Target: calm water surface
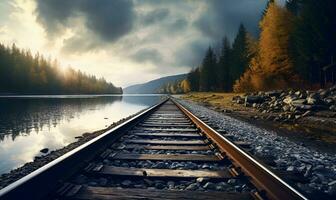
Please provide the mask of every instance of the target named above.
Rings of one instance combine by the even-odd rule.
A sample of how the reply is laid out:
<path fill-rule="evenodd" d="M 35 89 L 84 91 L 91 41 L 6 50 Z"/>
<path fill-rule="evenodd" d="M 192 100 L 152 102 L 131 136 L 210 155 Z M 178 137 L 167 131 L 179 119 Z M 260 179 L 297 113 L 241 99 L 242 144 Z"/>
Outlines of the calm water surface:
<path fill-rule="evenodd" d="M 120 96 L 116 95 L 104 96 L 77 95 L 71 96 L 24 96 L 0 97 L 0 174 L 8 172 L 13 169 L 33 160 L 35 156 L 41 155 L 40 150 L 46 148 L 53 150 L 63 147 L 75 141 L 75 137 L 81 135 L 86 132 L 90 132 L 104 128 L 115 122 L 150 106 L 160 101 L 161 96 L 150 95 L 142 96 Z"/>

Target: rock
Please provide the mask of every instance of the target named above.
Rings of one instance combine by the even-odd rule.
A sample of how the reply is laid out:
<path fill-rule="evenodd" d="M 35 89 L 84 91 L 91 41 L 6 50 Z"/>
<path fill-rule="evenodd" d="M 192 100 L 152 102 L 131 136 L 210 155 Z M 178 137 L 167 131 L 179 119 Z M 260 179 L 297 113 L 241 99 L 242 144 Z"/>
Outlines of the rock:
<path fill-rule="evenodd" d="M 230 179 L 226 182 L 231 185 L 236 184 L 237 180 L 235 179 Z"/>
<path fill-rule="evenodd" d="M 162 183 L 160 182 L 156 182 L 158 183 L 155 183 L 155 188 L 160 189 L 164 189 L 165 187 L 166 186 Z"/>
<path fill-rule="evenodd" d="M 334 105 L 333 105 L 329 107 L 329 110 L 334 111 L 336 111 L 336 106 Z"/>
<path fill-rule="evenodd" d="M 307 111 L 301 116 L 304 117 L 309 116 L 311 113 L 311 111 Z"/>
<path fill-rule="evenodd" d="M 49 149 L 48 148 L 44 148 L 40 150 L 40 152 L 45 154 L 49 152 Z"/>
<path fill-rule="evenodd" d="M 154 163 L 153 168 L 157 168 L 160 169 L 165 168 L 165 164 L 163 162 L 159 162 L 155 164 Z"/>
<path fill-rule="evenodd" d="M 246 96 L 245 99 L 245 104 L 248 103 L 250 104 L 253 103 L 251 104 L 256 103 L 260 103 L 264 102 L 265 98 L 261 96 Z"/>
<path fill-rule="evenodd" d="M 314 105 L 317 104 L 318 100 L 317 99 L 312 97 L 309 97 L 305 100 L 308 101 L 306 103 L 310 105 Z"/>
<path fill-rule="evenodd" d="M 330 182 L 329 181 L 328 186 L 332 186 L 335 185 L 336 187 L 336 180 Z"/>
<path fill-rule="evenodd" d="M 155 183 L 154 182 L 148 179 L 144 179 L 145 184 L 149 186 L 151 186 Z"/>
<path fill-rule="evenodd" d="M 286 104 L 292 104 L 293 101 L 297 99 L 297 97 L 293 96 L 288 96 L 282 101 Z"/>
<path fill-rule="evenodd" d="M 299 107 L 306 103 L 306 99 L 299 99 L 295 100 L 292 100 L 290 104 L 292 104 L 294 106 Z"/>
<path fill-rule="evenodd" d="M 81 174 L 77 176 L 74 181 L 76 184 L 85 184 L 83 183 L 87 182 L 88 178 L 84 175 Z"/>
<path fill-rule="evenodd" d="M 133 183 L 129 180 L 125 180 L 120 184 L 125 187 L 128 187 Z"/>
<path fill-rule="evenodd" d="M 174 181 L 168 181 L 167 184 L 169 189 L 170 189 L 174 188 L 175 184 Z"/>
<path fill-rule="evenodd" d="M 270 92 L 265 92 L 265 95 L 271 97 L 278 97 L 282 94 L 281 93 L 280 91 L 268 91 Z"/>
<path fill-rule="evenodd" d="M 92 181 L 87 184 L 90 186 L 97 186 L 97 182 Z"/>
<path fill-rule="evenodd" d="M 292 172 L 296 169 L 295 168 L 294 166 L 290 166 L 285 170 L 288 171 Z"/>
<path fill-rule="evenodd" d="M 106 185 L 108 181 L 106 178 L 100 178 L 98 182 L 100 186 L 106 186 Z"/>
<path fill-rule="evenodd" d="M 284 112 L 285 111 L 286 112 L 290 110 L 290 106 L 286 105 L 285 104 L 282 108 Z"/>
<path fill-rule="evenodd" d="M 205 189 L 215 189 L 216 187 L 216 185 L 215 184 L 211 182 L 207 182 L 203 187 Z"/>
<path fill-rule="evenodd" d="M 196 190 L 200 187 L 199 183 L 193 183 L 191 184 L 184 189 L 188 190 Z"/>
<path fill-rule="evenodd" d="M 202 177 L 199 178 L 198 179 L 197 177 L 196 182 L 201 183 L 203 183 L 211 179 L 208 178 Z"/>

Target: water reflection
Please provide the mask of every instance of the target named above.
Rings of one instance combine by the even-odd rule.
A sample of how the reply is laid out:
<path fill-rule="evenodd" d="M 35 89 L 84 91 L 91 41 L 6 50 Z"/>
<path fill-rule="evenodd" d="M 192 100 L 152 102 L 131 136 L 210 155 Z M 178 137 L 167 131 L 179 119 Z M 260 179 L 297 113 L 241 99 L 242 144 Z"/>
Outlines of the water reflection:
<path fill-rule="evenodd" d="M 74 141 L 75 137 L 84 133 L 104 128 L 113 122 L 130 115 L 159 101 L 160 96 L 61 96 L 53 97 L 51 96 L 29 97 L 0 97 L 0 174 L 8 171 L 24 163 L 32 160 L 39 152 L 43 148 L 55 149 L 60 148 Z"/>
<path fill-rule="evenodd" d="M 3 140 L 6 135 L 10 135 L 13 141 L 17 136 L 28 134 L 32 132 L 37 133 L 45 128 L 49 130 L 53 127 L 55 128 L 59 122 L 64 120 L 69 122 L 80 114 L 91 110 L 104 109 L 102 108 L 112 104 L 116 101 L 121 101 L 123 96 L 110 96 L 112 97 L 84 98 L 0 98 L 0 103 L 1 107 L 0 112 L 0 140 Z"/>

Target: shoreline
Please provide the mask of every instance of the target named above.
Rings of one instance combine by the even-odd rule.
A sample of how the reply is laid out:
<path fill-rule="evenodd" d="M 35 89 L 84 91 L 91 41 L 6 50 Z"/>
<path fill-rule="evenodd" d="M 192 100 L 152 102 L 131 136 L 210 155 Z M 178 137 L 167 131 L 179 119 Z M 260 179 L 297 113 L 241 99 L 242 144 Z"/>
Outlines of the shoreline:
<path fill-rule="evenodd" d="M 17 168 L 13 169 L 9 172 L 0 175 L 0 189 L 5 187 L 30 173 L 52 161 L 83 144 L 113 128 L 131 118 L 144 111 L 146 109 L 142 109 L 136 113 L 129 116 L 125 118 L 123 118 L 116 122 L 113 122 L 109 127 L 91 132 L 92 133 L 84 133 L 80 136 L 76 136 L 77 141 L 71 143 L 59 149 L 51 151 L 48 154 L 40 156 L 36 156 L 32 162 L 28 162 Z"/>

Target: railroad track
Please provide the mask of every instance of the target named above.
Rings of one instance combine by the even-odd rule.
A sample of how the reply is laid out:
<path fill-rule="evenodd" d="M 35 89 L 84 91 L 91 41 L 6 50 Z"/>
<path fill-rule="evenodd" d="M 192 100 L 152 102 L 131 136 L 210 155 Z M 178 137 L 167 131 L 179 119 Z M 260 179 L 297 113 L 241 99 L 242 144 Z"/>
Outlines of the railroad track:
<path fill-rule="evenodd" d="M 14 183 L 0 190 L 0 199 L 138 199 L 306 199 L 306 198 L 254 159 L 238 146 L 244 147 L 249 146 L 238 142 L 232 142 L 215 131 L 182 106 L 171 99 L 167 99 L 143 112 L 120 125 L 62 156 Z"/>

